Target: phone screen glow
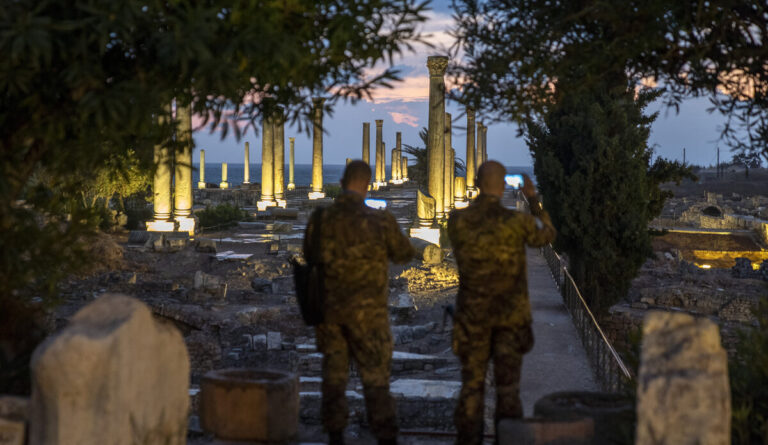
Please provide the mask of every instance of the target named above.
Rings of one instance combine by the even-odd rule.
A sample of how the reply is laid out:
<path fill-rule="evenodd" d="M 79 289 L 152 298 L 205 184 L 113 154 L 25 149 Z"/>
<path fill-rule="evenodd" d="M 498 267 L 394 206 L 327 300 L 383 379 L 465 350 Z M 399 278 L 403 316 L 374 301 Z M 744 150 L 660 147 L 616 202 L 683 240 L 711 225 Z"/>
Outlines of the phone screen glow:
<path fill-rule="evenodd" d="M 367 206 L 372 208 L 381 210 L 386 209 L 387 205 L 387 204 L 386 200 L 378 199 L 365 199 L 365 201 L 364 201 Z"/>
<path fill-rule="evenodd" d="M 524 180 L 523 181 L 523 176 L 520 174 L 509 174 L 505 176 L 505 181 L 507 185 L 515 189 L 519 189 L 522 187 Z"/>

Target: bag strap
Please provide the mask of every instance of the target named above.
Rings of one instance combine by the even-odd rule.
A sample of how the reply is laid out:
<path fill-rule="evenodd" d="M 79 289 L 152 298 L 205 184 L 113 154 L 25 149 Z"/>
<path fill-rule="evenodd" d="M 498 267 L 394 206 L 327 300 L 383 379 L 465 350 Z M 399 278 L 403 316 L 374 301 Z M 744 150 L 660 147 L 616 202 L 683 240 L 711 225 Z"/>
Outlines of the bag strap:
<path fill-rule="evenodd" d="M 313 216 L 313 227 L 314 225 L 313 237 L 311 241 L 312 245 L 313 259 L 307 259 L 314 264 L 318 264 L 321 262 L 316 260 L 319 258 L 321 245 L 321 237 L 322 219 L 323 207 L 318 207 L 315 211 L 312 216 Z"/>

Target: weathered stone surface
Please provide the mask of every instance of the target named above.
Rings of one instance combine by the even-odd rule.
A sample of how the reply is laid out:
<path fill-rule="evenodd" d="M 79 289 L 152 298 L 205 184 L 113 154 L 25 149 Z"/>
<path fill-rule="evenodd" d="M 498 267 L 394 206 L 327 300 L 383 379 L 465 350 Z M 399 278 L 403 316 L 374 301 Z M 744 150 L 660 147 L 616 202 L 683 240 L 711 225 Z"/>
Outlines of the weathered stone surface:
<path fill-rule="evenodd" d="M 201 383 L 200 419 L 203 428 L 221 439 L 258 441 L 272 443 L 283 443 L 295 436 L 298 428 L 299 408 L 298 379 L 295 374 L 282 372 L 250 369 L 229 369 L 212 371 L 206 374 Z"/>
<path fill-rule="evenodd" d="M 280 332 L 275 332 L 271 331 L 267 333 L 267 350 L 277 350 L 281 349 L 282 343 L 282 336 Z"/>
<path fill-rule="evenodd" d="M 33 385 L 30 413 L 30 443 L 37 445 L 72 445 L 95 444 L 128 445 L 139 443 L 146 445 L 180 445 L 186 443 L 187 418 L 189 409 L 189 359 L 181 334 L 170 325 L 156 321 L 148 307 L 137 300 L 121 295 L 105 295 L 79 311 L 59 334 L 46 340 L 35 352 L 31 362 Z"/>
<path fill-rule="evenodd" d="M 283 219 L 294 220 L 298 219 L 299 214 L 299 210 L 294 208 L 289 208 L 273 207 L 269 209 L 269 212 L 273 218 L 278 219 Z"/>
<path fill-rule="evenodd" d="M 497 433 L 500 445 L 592 445 L 593 429 L 592 419 L 586 418 L 585 419 L 565 420 L 561 421 L 553 420 L 529 419 L 502 419 L 499 424 Z"/>
<path fill-rule="evenodd" d="M 436 213 L 436 199 L 424 193 L 420 190 L 417 190 L 417 216 L 421 224 L 431 224 L 431 221 L 434 220 Z"/>
<path fill-rule="evenodd" d="M 221 278 L 217 276 L 205 273 L 201 271 L 197 271 L 194 276 L 193 285 L 194 289 L 199 293 L 201 292 L 215 298 L 222 300 L 226 298 L 227 288 L 227 283 Z"/>
<path fill-rule="evenodd" d="M 196 241 L 195 246 L 196 251 L 200 252 L 209 253 L 216 253 L 217 251 L 216 240 L 210 239 L 201 238 Z"/>
<path fill-rule="evenodd" d="M 251 281 L 251 286 L 254 291 L 261 293 L 272 293 L 273 288 L 270 280 L 258 277 L 254 277 Z"/>
<path fill-rule="evenodd" d="M 706 319 L 696 319 L 687 314 L 664 312 L 651 312 L 645 317 L 643 329 L 643 340 L 637 392 L 637 425 L 636 444 L 641 445 L 695 445 L 711 445 L 730 444 L 730 394 L 727 369 L 727 356 L 722 346 L 717 325 Z"/>
<path fill-rule="evenodd" d="M 24 445 L 25 437 L 25 423 L 22 421 L 17 421 L 5 419 L 0 417 L 0 445 Z"/>
<path fill-rule="evenodd" d="M 411 238 L 411 242 L 417 252 L 417 257 L 427 264 L 438 264 L 442 262 L 444 258 L 444 254 L 441 248 L 437 245 L 418 238 Z"/>

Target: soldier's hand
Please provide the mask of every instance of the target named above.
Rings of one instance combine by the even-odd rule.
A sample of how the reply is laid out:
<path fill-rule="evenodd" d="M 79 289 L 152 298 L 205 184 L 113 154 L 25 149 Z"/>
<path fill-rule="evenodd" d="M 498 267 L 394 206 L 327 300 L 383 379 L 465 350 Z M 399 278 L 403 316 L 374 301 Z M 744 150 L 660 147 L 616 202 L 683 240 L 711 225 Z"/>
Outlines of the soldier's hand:
<path fill-rule="evenodd" d="M 532 181 L 528 175 L 523 174 L 524 184 L 522 188 L 522 192 L 527 199 L 534 199 L 537 195 L 536 189 Z"/>

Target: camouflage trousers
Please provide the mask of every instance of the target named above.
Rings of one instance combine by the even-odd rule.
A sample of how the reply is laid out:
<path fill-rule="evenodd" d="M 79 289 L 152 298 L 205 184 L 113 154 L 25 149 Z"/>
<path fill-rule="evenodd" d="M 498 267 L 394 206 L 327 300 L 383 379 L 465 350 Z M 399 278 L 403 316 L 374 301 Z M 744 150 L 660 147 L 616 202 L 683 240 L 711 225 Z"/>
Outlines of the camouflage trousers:
<path fill-rule="evenodd" d="M 502 418 L 519 418 L 524 415 L 519 394 L 519 384 L 523 355 L 533 347 L 533 337 L 530 324 L 517 327 L 498 326 L 494 327 L 485 326 L 481 323 L 468 323 L 457 318 L 453 330 L 453 349 L 461 361 L 462 386 L 457 406 L 454 415 L 454 421 L 457 431 L 457 444 L 466 445 L 481 444 L 483 439 L 485 384 L 485 378 L 490 358 L 494 361 L 494 375 L 497 399 L 495 417 L 496 422 Z"/>
<path fill-rule="evenodd" d="M 342 431 L 347 424 L 348 411 L 346 393 L 349 370 L 349 361 L 350 355 L 357 363 L 363 386 L 367 417 L 372 432 L 378 439 L 390 439 L 396 437 L 398 431 L 395 402 L 389 391 L 389 384 L 393 347 L 388 317 L 384 316 L 362 322 L 350 324 L 322 324 L 316 327 L 318 350 L 323 353 L 322 372 L 322 416 L 323 424 L 327 431 Z"/>

